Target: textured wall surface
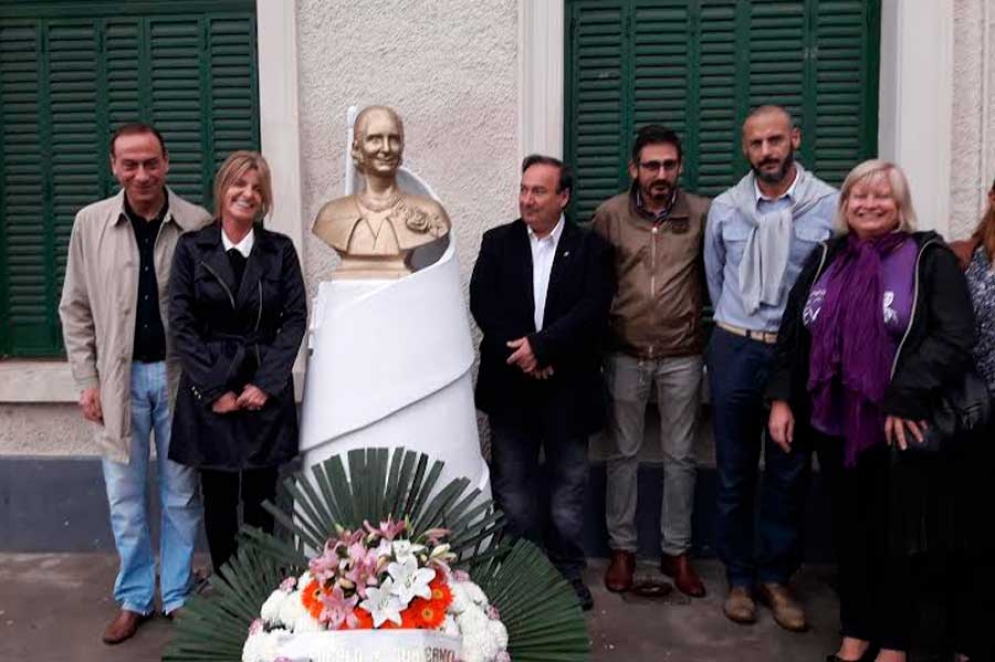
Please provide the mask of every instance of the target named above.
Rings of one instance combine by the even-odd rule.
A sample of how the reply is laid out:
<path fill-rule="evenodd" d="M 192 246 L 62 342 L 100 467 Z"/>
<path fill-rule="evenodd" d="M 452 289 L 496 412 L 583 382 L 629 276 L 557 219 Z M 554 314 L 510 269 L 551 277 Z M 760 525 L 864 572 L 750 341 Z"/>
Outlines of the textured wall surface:
<path fill-rule="evenodd" d="M 77 404 L 0 404 L 0 455 L 76 456 L 98 454 L 97 450 L 91 441 L 89 424 L 84 421 Z"/>
<path fill-rule="evenodd" d="M 452 221 L 466 286 L 483 230 L 515 217 L 517 196 L 517 63 L 518 33 L 516 0 L 496 0 L 480 3 L 457 0 L 395 0 L 349 3 L 320 0 L 298 0 L 298 41 L 304 213 L 311 220 L 324 202 L 343 194 L 347 107 L 383 104 L 397 108 L 405 123 L 405 163 L 429 183 L 440 197 Z M 311 236 L 307 225 L 304 254 L 305 275 L 312 294 L 337 262 L 332 250 Z"/>
<path fill-rule="evenodd" d="M 986 192 L 995 175 L 995 70 L 995 4 L 988 0 L 958 0 L 954 5 L 954 97 L 952 131 L 951 204 L 951 237 L 960 238 L 970 234 L 986 205 Z"/>

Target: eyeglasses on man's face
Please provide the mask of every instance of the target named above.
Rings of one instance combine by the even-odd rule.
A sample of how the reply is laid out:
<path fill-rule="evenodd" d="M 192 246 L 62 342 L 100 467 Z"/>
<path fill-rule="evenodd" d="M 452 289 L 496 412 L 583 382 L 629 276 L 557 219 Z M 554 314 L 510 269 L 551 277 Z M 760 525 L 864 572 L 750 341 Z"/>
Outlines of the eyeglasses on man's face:
<path fill-rule="evenodd" d="M 639 167 L 650 172 L 658 172 L 662 170 L 666 172 L 674 172 L 680 165 L 680 161 L 675 159 L 669 159 L 667 160 L 657 160 L 641 162 L 639 163 Z"/>

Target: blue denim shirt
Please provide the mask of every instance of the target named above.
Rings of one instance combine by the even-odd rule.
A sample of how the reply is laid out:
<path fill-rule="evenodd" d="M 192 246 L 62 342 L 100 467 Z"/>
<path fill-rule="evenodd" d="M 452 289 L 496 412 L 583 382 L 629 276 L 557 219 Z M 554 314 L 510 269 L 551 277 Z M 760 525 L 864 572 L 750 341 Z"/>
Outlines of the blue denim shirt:
<path fill-rule="evenodd" d="M 838 203 L 838 193 L 825 198 L 808 211 L 793 219 L 793 232 L 788 262 L 781 286 L 780 300 L 777 306 L 762 305 L 754 315 L 747 314 L 742 301 L 739 274 L 740 264 L 753 224 L 734 206 L 730 195 L 726 191 L 714 200 L 709 211 L 705 240 L 704 253 L 707 282 L 716 321 L 747 329 L 774 333 L 778 331 L 788 294 L 796 279 L 807 256 L 822 241 L 830 237 Z M 781 210 L 792 205 L 790 193 L 776 200 L 758 199 L 758 210 L 762 214 Z"/>

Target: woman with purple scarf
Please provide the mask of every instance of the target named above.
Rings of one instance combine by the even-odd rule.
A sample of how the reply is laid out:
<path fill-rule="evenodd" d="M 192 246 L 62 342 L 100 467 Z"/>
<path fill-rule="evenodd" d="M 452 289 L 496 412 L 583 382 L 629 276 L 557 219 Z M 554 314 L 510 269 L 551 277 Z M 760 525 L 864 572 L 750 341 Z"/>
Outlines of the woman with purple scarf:
<path fill-rule="evenodd" d="M 790 295 L 779 334 L 767 396 L 771 404 L 770 439 L 786 449 L 802 434 L 825 446 L 819 460 L 837 456 L 841 467 L 823 467 L 825 473 L 837 476 L 833 487 L 843 640 L 837 652 L 827 662 L 905 662 L 916 617 L 913 565 L 917 558 L 952 545 L 952 504 L 944 494 L 950 472 L 946 458 L 908 453 L 909 446 L 920 442 L 938 393 L 962 379 L 971 362 L 974 328 L 971 299 L 955 256 L 936 232 L 915 232 L 915 216 L 905 176 L 895 164 L 872 159 L 853 168 L 842 186 L 837 214 L 837 235 L 812 252 Z"/>

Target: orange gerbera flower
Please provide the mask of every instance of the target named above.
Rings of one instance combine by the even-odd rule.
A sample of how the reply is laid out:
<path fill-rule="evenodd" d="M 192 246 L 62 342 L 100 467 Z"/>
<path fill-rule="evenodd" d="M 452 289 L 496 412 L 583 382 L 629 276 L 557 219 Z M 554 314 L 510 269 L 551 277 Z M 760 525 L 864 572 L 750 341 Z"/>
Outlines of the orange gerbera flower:
<path fill-rule="evenodd" d="M 417 615 L 410 607 L 400 612 L 402 623 L 399 625 L 389 620 L 385 621 L 378 629 L 388 630 L 401 629 L 415 629 L 419 627 L 417 620 Z"/>
<path fill-rule="evenodd" d="M 373 629 L 373 622 L 371 614 L 364 609 L 356 608 L 353 613 L 356 618 L 357 618 L 358 622 L 356 629 L 362 629 L 364 630 Z"/>
<path fill-rule="evenodd" d="M 407 611 L 412 611 L 416 614 L 417 624 L 418 628 L 433 630 L 439 628 L 443 623 L 445 616 L 445 608 L 434 600 L 427 600 L 420 598 L 415 598 Z"/>
<path fill-rule="evenodd" d="M 452 593 L 446 581 L 437 575 L 436 579 L 432 580 L 429 585 L 432 592 L 430 600 L 444 613 L 452 602 Z"/>
<path fill-rule="evenodd" d="M 317 620 L 320 618 L 324 606 L 320 598 L 324 590 L 317 580 L 313 579 L 310 583 L 305 586 L 301 593 L 302 602 L 305 608 L 311 616 Z"/>

